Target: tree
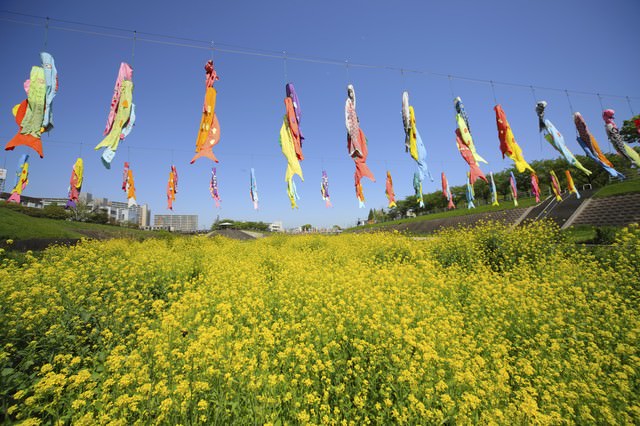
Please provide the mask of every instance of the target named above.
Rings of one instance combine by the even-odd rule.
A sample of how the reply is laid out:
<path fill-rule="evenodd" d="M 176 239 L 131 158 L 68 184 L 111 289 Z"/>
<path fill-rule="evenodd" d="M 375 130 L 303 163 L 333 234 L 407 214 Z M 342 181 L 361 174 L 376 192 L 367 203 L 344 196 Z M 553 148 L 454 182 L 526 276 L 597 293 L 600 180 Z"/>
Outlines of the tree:
<path fill-rule="evenodd" d="M 612 179 L 608 173 L 591 159 L 583 155 L 576 155 L 576 157 L 592 174 L 588 176 L 571 165 L 558 153 L 556 157 L 552 159 L 530 161 L 530 164 L 537 174 L 542 195 L 549 194 L 551 186 L 550 177 L 550 171 L 554 170 L 560 182 L 562 190 L 566 190 L 566 183 L 565 170 L 569 170 L 577 189 L 581 191 L 584 185 L 591 185 L 595 188 L 604 186 L 611 183 Z M 446 209 L 447 202 L 440 190 L 427 194 L 423 194 L 425 208 L 419 208 L 415 195 L 396 201 L 397 207 L 390 209 L 384 217 L 391 220 L 405 217 L 409 208 L 419 215 L 434 213 Z M 531 172 L 518 173 L 516 168 L 512 167 L 493 174 L 499 200 L 511 199 L 510 175 L 512 171 L 516 179 L 519 196 L 523 198 L 531 195 Z M 636 175 L 637 171 L 631 167 L 631 163 L 623 157 L 614 153 L 605 153 L 607 157 L 618 171 L 629 177 Z M 487 204 L 491 201 L 490 185 L 478 179 L 474 185 L 475 196 L 476 200 L 484 199 Z M 464 207 L 466 196 L 466 184 L 450 187 L 456 204 Z M 599 145 L 603 151 L 612 151 L 606 140 Z M 375 217 L 376 210 L 372 209 L 369 214 L 370 219 Z M 629 121 L 625 121 L 626 126 Z M 633 148 L 638 151 L 638 147 Z"/>
<path fill-rule="evenodd" d="M 43 217 L 54 219 L 67 219 L 68 215 L 67 211 L 62 207 L 55 204 L 44 206 L 43 211 Z"/>
<path fill-rule="evenodd" d="M 308 232 L 312 230 L 312 225 L 310 224 L 304 224 L 303 226 L 302 224 L 301 230 L 304 232 Z"/>
<path fill-rule="evenodd" d="M 249 221 L 245 222 L 241 221 L 237 221 L 230 219 L 224 219 L 220 220 L 216 219 L 216 221 L 211 225 L 211 230 L 229 229 L 242 230 L 254 230 L 258 231 L 265 232 L 269 230 L 269 224 L 262 222 L 255 222 Z"/>
<path fill-rule="evenodd" d="M 92 223 L 107 224 L 109 223 L 109 217 L 107 213 L 103 211 L 97 211 L 93 212 L 88 216 L 87 221 Z"/>
<path fill-rule="evenodd" d="M 225 219 L 220 220 L 217 218 L 215 222 L 212 224 L 211 229 L 213 231 L 223 229 L 237 229 L 236 227 L 236 223 L 234 220 L 225 218 Z M 223 227 L 222 224 L 225 224 Z M 227 224 L 231 224 L 229 225 L 225 225 Z"/>
<path fill-rule="evenodd" d="M 640 121 L 640 115 L 636 115 L 628 120 L 624 120 L 623 125 L 620 131 L 620 133 L 624 140 L 628 143 L 640 143 L 640 131 L 635 123 L 636 119 Z"/>
<path fill-rule="evenodd" d="M 72 220 L 77 221 L 86 222 L 89 218 L 92 212 L 92 211 L 86 202 L 80 200 L 76 203 L 76 207 L 67 211 L 71 211 L 71 216 Z"/>
<path fill-rule="evenodd" d="M 242 229 L 250 229 L 265 232 L 269 230 L 269 224 L 260 221 L 258 222 L 244 222 L 244 228 Z"/>

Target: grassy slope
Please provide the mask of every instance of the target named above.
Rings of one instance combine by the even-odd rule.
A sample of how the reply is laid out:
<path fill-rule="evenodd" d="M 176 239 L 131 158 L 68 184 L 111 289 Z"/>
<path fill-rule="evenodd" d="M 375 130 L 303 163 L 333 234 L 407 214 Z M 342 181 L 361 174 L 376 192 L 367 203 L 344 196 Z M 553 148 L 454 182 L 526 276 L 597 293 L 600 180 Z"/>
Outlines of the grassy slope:
<path fill-rule="evenodd" d="M 503 202 L 498 206 L 487 205 L 479 206 L 474 209 L 459 208 L 449 211 L 419 216 L 412 218 L 405 218 L 393 221 L 383 222 L 373 224 L 369 224 L 351 229 L 361 229 L 381 227 L 406 223 L 419 222 L 425 220 L 430 220 L 443 218 L 469 215 L 506 210 L 516 208 L 512 202 Z M 535 205 L 535 199 L 531 198 L 518 200 L 518 208 L 525 208 Z"/>
<path fill-rule="evenodd" d="M 629 180 L 605 186 L 593 195 L 593 198 L 600 198 L 631 193 L 636 193 L 640 192 L 640 180 L 636 179 L 637 180 Z M 591 243 L 598 237 L 598 227 L 587 225 L 580 225 L 576 226 L 572 226 L 562 231 L 569 239 L 571 241 L 578 243 Z M 600 230 L 607 228 L 612 229 L 617 229 L 614 227 L 602 227 Z"/>
<path fill-rule="evenodd" d="M 31 217 L 8 209 L 0 208 L 0 239 L 67 238 L 80 238 L 84 236 L 89 236 L 102 238 L 117 237 L 129 237 L 150 236 L 150 232 L 113 226 L 85 223 Z M 480 206 L 475 209 L 459 209 L 412 218 L 408 218 L 365 226 L 364 228 L 381 227 L 397 224 L 474 214 L 515 208 L 512 203 L 503 202 L 498 208 L 490 205 Z M 640 180 L 629 180 L 619 183 L 608 185 L 597 192 L 593 197 L 598 198 L 629 193 L 635 193 L 640 192 Z M 518 207 L 528 207 L 535 204 L 533 199 L 521 199 Z M 590 236 L 595 231 L 586 229 L 581 231 Z"/>
<path fill-rule="evenodd" d="M 572 226 L 562 231 L 569 241 L 576 243 L 585 243 L 593 241 L 596 236 L 596 227 L 588 225 L 580 225 L 576 226 Z"/>
<path fill-rule="evenodd" d="M 457 209 L 445 212 L 431 214 L 420 216 L 413 218 L 405 218 L 393 221 L 384 222 L 357 227 L 351 229 L 361 229 L 381 227 L 385 227 L 391 225 L 437 219 L 441 218 L 468 215 L 516 208 L 511 202 L 502 202 L 499 207 L 495 207 L 490 205 L 480 206 L 474 209 Z M 640 179 L 635 179 L 609 185 L 602 188 L 592 197 L 596 198 L 601 198 L 609 196 L 640 192 Z M 533 198 L 519 200 L 519 207 L 528 207 L 536 204 Z"/>
<path fill-rule="evenodd" d="M 125 228 L 114 226 L 58 220 L 43 218 L 37 218 L 29 216 L 4 208 L 0 208 L 0 239 L 14 239 L 18 240 L 40 238 L 79 238 L 86 236 L 102 238 L 117 237 L 126 237 L 149 236 L 152 232 Z"/>
<path fill-rule="evenodd" d="M 631 193 L 636 193 L 640 192 L 640 179 L 633 180 L 629 180 L 614 184 L 608 185 L 602 188 L 596 193 L 594 194 L 593 198 L 601 198 L 616 195 Z"/>

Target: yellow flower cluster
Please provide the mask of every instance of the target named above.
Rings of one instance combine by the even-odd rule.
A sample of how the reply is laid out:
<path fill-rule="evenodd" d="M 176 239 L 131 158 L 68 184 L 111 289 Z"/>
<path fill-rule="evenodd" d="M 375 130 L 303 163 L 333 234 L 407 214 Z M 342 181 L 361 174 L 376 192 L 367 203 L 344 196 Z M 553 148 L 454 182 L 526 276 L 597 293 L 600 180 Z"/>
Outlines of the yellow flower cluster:
<path fill-rule="evenodd" d="M 326 424 L 330 425 L 472 423 L 495 424 L 640 424 L 640 265 L 640 227 L 624 228 L 611 248 L 591 250 L 566 243 L 556 226 L 537 222 L 513 230 L 490 222 L 477 228 L 448 230 L 421 241 L 396 233 L 325 236 L 275 236 L 250 242 L 205 237 L 84 242 L 74 247 L 53 247 L 39 257 L 30 256 L 21 264 L 5 259 L 0 270 L 0 399 L 8 421 L 85 424 Z"/>

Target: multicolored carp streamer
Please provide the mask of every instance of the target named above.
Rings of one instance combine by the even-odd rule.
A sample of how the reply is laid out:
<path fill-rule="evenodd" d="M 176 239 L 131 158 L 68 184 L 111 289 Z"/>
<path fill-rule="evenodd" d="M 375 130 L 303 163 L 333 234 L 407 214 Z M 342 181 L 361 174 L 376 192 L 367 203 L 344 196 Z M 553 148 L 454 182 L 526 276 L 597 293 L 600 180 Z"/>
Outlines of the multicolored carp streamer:
<path fill-rule="evenodd" d="M 296 156 L 301 162 L 304 158 L 302 151 L 302 143 L 305 139 L 302 133 L 300 121 L 301 117 L 301 109 L 299 100 L 294 87 L 293 83 L 287 83 L 285 87 L 286 92 L 285 103 L 286 113 L 292 135 L 294 142 Z"/>
<path fill-rule="evenodd" d="M 523 156 L 521 147 L 517 143 L 502 107 L 499 104 L 494 107 L 496 114 L 496 120 L 500 144 L 500 148 L 503 157 L 507 156 L 513 160 L 518 172 L 523 172 L 526 170 L 536 173 L 533 169 L 526 161 Z"/>
<path fill-rule="evenodd" d="M 460 97 L 456 97 L 454 100 L 454 107 L 456 111 L 456 120 L 459 132 L 459 136 L 464 144 L 472 153 L 476 163 L 481 162 L 488 164 L 488 162 L 477 153 L 470 130 L 469 120 Z"/>
<path fill-rule="evenodd" d="M 562 135 L 549 120 L 544 118 L 544 112 L 547 105 L 547 101 L 539 101 L 536 105 L 536 112 L 539 119 L 539 130 L 543 133 L 544 137 L 557 151 L 561 153 L 568 163 L 583 171 L 588 177 L 592 172 L 584 167 L 568 148 L 565 143 Z"/>
<path fill-rule="evenodd" d="M 625 179 L 624 175 L 616 170 L 612 164 L 601 150 L 597 141 L 588 128 L 584 119 L 578 111 L 574 115 L 574 121 L 578 135 L 577 137 L 577 141 L 584 151 L 586 155 L 608 172 L 613 178 Z"/>
<path fill-rule="evenodd" d="M 5 150 L 12 150 L 17 146 L 26 146 L 36 151 L 41 158 L 43 158 L 42 142 L 41 137 L 42 133 L 49 132 L 53 127 L 52 102 L 58 90 L 58 83 L 57 72 L 53 58 L 48 52 L 40 52 L 42 66 L 33 66 L 30 73 L 30 79 L 24 82 L 24 87 L 27 94 L 27 99 L 13 107 L 12 112 L 19 127 L 19 132 L 5 145 Z"/>
<path fill-rule="evenodd" d="M 219 143 L 220 137 L 220 127 L 215 110 L 217 94 L 214 84 L 219 78 L 215 70 L 212 59 L 205 64 L 205 70 L 206 74 L 205 85 L 206 89 L 201 120 L 197 137 L 195 150 L 196 154 L 189 163 L 193 164 L 198 158 L 205 157 L 210 159 L 217 163 L 219 162 L 213 152 L 213 147 Z"/>
<path fill-rule="evenodd" d="M 420 207 L 424 207 L 423 191 L 422 180 L 423 182 L 423 177 L 420 173 L 419 171 L 415 171 L 413 177 L 413 186 L 416 199 Z"/>
<path fill-rule="evenodd" d="M 328 208 L 333 206 L 332 205 L 330 199 L 329 191 L 328 178 L 327 174 L 325 170 L 322 170 L 321 191 L 322 198 L 325 202 L 325 206 Z"/>
<path fill-rule="evenodd" d="M 128 207 L 136 206 L 137 204 L 135 196 L 135 188 L 133 174 L 128 162 L 125 162 L 124 165 L 123 178 L 122 189 L 127 195 L 128 203 Z"/>
<path fill-rule="evenodd" d="M 490 172 L 490 177 L 491 183 L 490 188 L 491 186 L 491 198 L 492 206 L 499 206 L 498 197 L 493 174 L 494 173 Z"/>
<path fill-rule="evenodd" d="M 345 121 L 347 132 L 347 145 L 349 154 L 355 163 L 356 169 L 354 174 L 356 195 L 359 201 L 359 207 L 363 209 L 365 200 L 361 183 L 361 178 L 366 177 L 375 182 L 374 176 L 366 164 L 366 160 L 368 155 L 367 140 L 359 124 L 359 119 L 356 112 L 356 100 L 355 91 L 353 85 L 349 84 L 347 87 L 347 98 L 345 104 Z"/>
<path fill-rule="evenodd" d="M 444 172 L 442 172 L 441 175 L 442 190 L 443 196 L 447 199 L 448 203 L 447 209 L 454 209 L 456 208 L 454 202 L 453 203 L 453 198 L 448 182 Z"/>
<path fill-rule="evenodd" d="M 468 172 L 467 174 L 466 191 L 467 209 L 471 209 L 476 207 L 473 202 L 475 198 L 475 195 L 473 185 L 470 180 L 470 173 Z"/>
<path fill-rule="evenodd" d="M 514 202 L 514 206 L 518 206 L 518 200 L 517 202 L 518 197 L 517 184 L 516 179 L 513 173 L 514 172 L 510 172 L 510 186 L 512 197 Z"/>
<path fill-rule="evenodd" d="M 253 203 L 254 209 L 257 210 L 258 208 L 258 190 L 257 181 L 256 181 L 254 168 L 251 168 L 250 173 L 250 193 L 251 199 Z"/>
<path fill-rule="evenodd" d="M 416 126 L 414 107 L 409 105 L 409 97 L 408 92 L 404 91 L 402 97 L 402 115 L 405 134 L 405 148 L 416 162 L 418 166 L 418 170 L 414 174 L 413 184 L 416 197 L 419 203 L 420 207 L 424 207 L 423 193 L 423 182 L 426 176 L 429 176 L 430 180 L 433 181 L 426 162 L 426 149 Z"/>
<path fill-rule="evenodd" d="M 26 187 L 29 182 L 28 176 L 29 174 L 29 164 L 28 162 L 29 158 L 29 154 L 23 154 L 20 158 L 16 175 L 15 183 L 7 202 L 11 202 L 20 203 L 21 197 L 23 191 Z"/>
<path fill-rule="evenodd" d="M 128 175 L 129 168 L 129 164 L 128 162 L 124 162 L 124 166 L 123 170 L 122 181 L 121 189 L 126 192 Z"/>
<path fill-rule="evenodd" d="M 395 194 L 393 188 L 393 184 L 391 175 L 389 171 L 387 171 L 386 182 L 386 186 L 385 193 L 388 199 L 388 208 L 392 208 L 397 207 L 397 205 L 395 199 Z"/>
<path fill-rule="evenodd" d="M 625 143 L 614 120 L 615 111 L 611 109 L 603 110 L 603 119 L 605 122 L 605 127 L 609 140 L 620 156 L 624 157 L 637 167 L 640 167 L 640 155 L 635 150 Z"/>
<path fill-rule="evenodd" d="M 285 181 L 287 184 L 287 193 L 291 203 L 291 208 L 298 208 L 296 201 L 299 198 L 293 176 L 297 174 L 303 182 L 304 179 L 299 161 L 304 159 L 301 148 L 303 136 L 301 134 L 299 124 L 299 108 L 298 99 L 292 83 L 286 84 L 286 96 L 284 100 L 286 111 L 280 131 L 280 135 L 279 142 L 283 153 L 287 161 L 287 168 L 285 174 Z"/>
<path fill-rule="evenodd" d="M 569 170 L 565 170 L 565 173 L 567 181 L 567 187 L 570 194 L 575 193 L 577 198 L 579 199 L 581 198 L 580 194 L 575 186 L 575 185 Z"/>
<path fill-rule="evenodd" d="M 554 193 L 557 202 L 558 201 L 562 201 L 560 184 L 558 179 L 554 171 L 552 170 L 551 169 L 550 174 L 552 189 Z"/>
<path fill-rule="evenodd" d="M 209 187 L 210 193 L 216 205 L 216 207 L 220 207 L 220 201 L 221 199 L 219 194 L 217 178 L 216 171 L 216 167 L 212 168 L 210 183 Z"/>
<path fill-rule="evenodd" d="M 106 126 L 103 133 L 106 137 L 93 149 L 105 148 L 101 156 L 102 163 L 109 170 L 112 162 L 120 142 L 124 140 L 130 133 L 135 123 L 135 106 L 132 101 L 133 85 L 132 81 L 133 69 L 126 63 L 122 62 L 119 69 Z"/>
<path fill-rule="evenodd" d="M 68 200 L 66 204 L 65 208 L 69 209 L 70 208 L 75 209 L 79 200 L 79 196 L 83 182 L 83 162 L 82 158 L 77 158 L 72 169 L 69 188 L 68 193 Z"/>
<path fill-rule="evenodd" d="M 539 186 L 539 181 L 537 176 L 534 172 L 531 175 L 531 183 L 532 193 L 533 193 L 535 197 L 536 203 L 540 203 L 540 194 L 541 194 Z"/>
<path fill-rule="evenodd" d="M 167 208 L 173 211 L 172 206 L 176 198 L 175 195 L 177 192 L 178 180 L 178 176 L 176 166 L 172 165 L 170 170 L 167 187 Z"/>
<path fill-rule="evenodd" d="M 461 155 L 470 167 L 469 173 L 471 182 L 473 184 L 479 178 L 483 180 L 488 183 L 488 181 L 486 177 L 480 168 L 472 151 L 462 140 L 460 128 L 455 130 L 456 138 L 456 144 L 459 151 Z"/>

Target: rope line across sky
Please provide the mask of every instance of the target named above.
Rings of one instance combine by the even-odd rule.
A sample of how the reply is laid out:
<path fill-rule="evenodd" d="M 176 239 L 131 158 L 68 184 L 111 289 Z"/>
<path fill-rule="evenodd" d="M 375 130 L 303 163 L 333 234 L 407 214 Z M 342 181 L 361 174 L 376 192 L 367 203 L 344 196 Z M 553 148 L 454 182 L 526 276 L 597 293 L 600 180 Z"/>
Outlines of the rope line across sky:
<path fill-rule="evenodd" d="M 81 33 L 91 35 L 133 40 L 132 59 L 135 53 L 135 42 L 142 42 L 204 50 L 267 58 L 282 59 L 285 64 L 285 77 L 286 75 L 286 60 L 293 61 L 343 66 L 347 68 L 347 74 L 349 67 L 353 68 L 376 69 L 387 70 L 401 73 L 404 79 L 404 73 L 410 73 L 447 79 L 451 82 L 452 79 L 491 85 L 495 100 L 494 85 L 536 89 L 569 93 L 602 97 L 625 99 L 633 116 L 633 110 L 630 99 L 640 99 L 640 96 L 633 96 L 557 88 L 510 82 L 483 79 L 426 70 L 413 69 L 399 66 L 361 63 L 352 62 L 348 59 L 342 60 L 316 57 L 293 54 L 284 50 L 274 51 L 257 49 L 206 40 L 201 40 L 165 34 L 140 31 L 109 26 L 99 25 L 83 22 L 72 21 L 2 10 L 0 13 L 3 13 L 36 19 L 43 22 L 29 22 L 4 17 L 0 17 L 0 21 L 43 27 L 45 31 L 44 39 L 46 44 L 49 30 L 55 30 Z M 51 25 L 50 22 L 58 22 L 64 24 L 75 25 L 105 30 L 122 32 L 127 34 L 118 34 L 61 26 Z"/>

